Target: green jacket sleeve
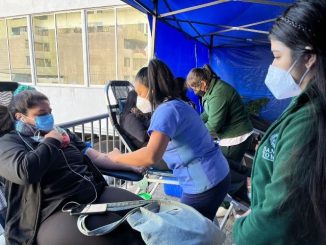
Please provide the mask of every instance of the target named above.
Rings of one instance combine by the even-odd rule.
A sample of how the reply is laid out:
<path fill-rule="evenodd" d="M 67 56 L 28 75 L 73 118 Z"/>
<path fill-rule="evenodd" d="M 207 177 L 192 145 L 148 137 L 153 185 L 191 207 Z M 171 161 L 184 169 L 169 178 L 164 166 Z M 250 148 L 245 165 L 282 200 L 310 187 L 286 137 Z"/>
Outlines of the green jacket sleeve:
<path fill-rule="evenodd" d="M 291 174 L 290 170 L 287 166 L 286 162 L 289 161 L 289 156 L 296 146 L 297 150 L 302 140 L 307 129 L 307 123 L 310 119 L 306 115 L 299 118 L 293 118 L 289 124 L 284 128 L 281 136 L 279 133 L 279 140 L 276 147 L 275 156 L 272 171 L 271 182 L 264 187 L 265 193 L 260 193 L 260 198 L 264 199 L 257 205 L 253 207 L 251 212 L 248 216 L 236 220 L 233 230 L 233 236 L 237 245 L 249 244 L 253 244 L 257 245 L 262 244 L 287 244 L 286 239 L 292 235 L 289 231 L 290 214 L 290 210 L 284 213 L 280 214 L 278 208 L 279 206 L 285 199 L 287 192 L 286 184 Z M 261 164 L 256 159 L 256 165 Z M 254 175 L 259 175 L 255 169 Z"/>
<path fill-rule="evenodd" d="M 213 95 L 212 97 L 207 100 L 208 105 L 209 109 L 207 113 L 207 117 L 206 126 L 208 129 L 210 133 L 216 133 L 220 132 L 226 120 L 228 108 L 228 104 L 227 100 L 225 96 L 221 96 Z"/>
<path fill-rule="evenodd" d="M 200 115 L 204 123 L 206 123 L 208 119 L 208 116 L 206 112 L 205 111 Z"/>

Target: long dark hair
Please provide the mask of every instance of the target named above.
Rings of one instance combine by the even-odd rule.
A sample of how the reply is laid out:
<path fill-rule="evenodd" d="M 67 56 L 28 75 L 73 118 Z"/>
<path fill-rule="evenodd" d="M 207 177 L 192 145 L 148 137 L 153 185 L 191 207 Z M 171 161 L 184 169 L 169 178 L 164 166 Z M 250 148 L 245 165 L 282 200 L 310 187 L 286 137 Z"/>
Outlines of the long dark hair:
<path fill-rule="evenodd" d="M 155 108 L 165 100 L 170 99 L 179 98 L 179 94 L 177 88 L 176 81 L 175 83 L 173 74 L 167 65 L 163 62 L 157 59 L 153 59 L 149 62 L 148 69 L 148 76 L 150 93 L 149 94 L 149 99 L 154 108 Z"/>
<path fill-rule="evenodd" d="M 137 73 L 135 77 L 135 80 L 140 82 L 143 85 L 148 88 L 149 87 L 148 76 L 148 68 L 146 67 L 144 67 L 140 69 Z"/>
<path fill-rule="evenodd" d="M 318 239 L 320 243 L 325 243 L 326 219 L 326 120 L 326 37 L 325 33 L 326 19 L 326 1 L 298 1 L 288 8 L 280 18 L 278 18 L 270 33 L 270 38 L 280 41 L 290 48 L 292 53 L 292 59 L 294 60 L 300 57 L 304 54 L 316 54 L 315 74 L 301 98 L 303 98 L 311 104 L 311 111 L 312 125 L 308 128 L 310 136 L 305 139 L 306 143 L 301 149 L 297 149 L 290 160 L 287 164 L 286 168 L 291 170 L 291 175 L 288 182 L 288 195 L 284 201 L 280 206 L 280 211 L 285 209 L 293 212 L 293 233 L 298 241 L 307 241 L 310 239 Z"/>
<path fill-rule="evenodd" d="M 8 132 L 14 129 L 14 117 L 17 112 L 19 112 L 23 114 L 26 114 L 28 109 L 32 108 L 36 106 L 42 101 L 47 100 L 48 102 L 48 98 L 43 94 L 35 90 L 26 90 L 14 96 L 8 107 L 2 106 L 0 108 L 0 135 L 3 135 Z"/>
<path fill-rule="evenodd" d="M 181 77 L 177 77 L 176 79 L 175 77 L 175 81 L 177 88 L 177 89 L 179 92 L 179 97 L 183 100 L 187 102 L 189 101 L 189 99 L 186 94 L 187 92 L 186 82 L 185 78 Z"/>

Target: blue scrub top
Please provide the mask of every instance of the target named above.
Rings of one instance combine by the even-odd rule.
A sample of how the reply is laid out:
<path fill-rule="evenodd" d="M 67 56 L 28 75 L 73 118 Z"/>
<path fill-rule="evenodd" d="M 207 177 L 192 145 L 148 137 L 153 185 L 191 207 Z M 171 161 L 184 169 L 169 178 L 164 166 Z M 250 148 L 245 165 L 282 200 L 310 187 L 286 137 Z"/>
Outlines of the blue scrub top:
<path fill-rule="evenodd" d="M 161 132 L 170 138 L 166 151 L 163 156 L 164 161 L 166 162 L 169 168 L 173 170 L 174 175 L 177 177 L 184 192 L 191 194 L 198 194 L 213 188 L 225 178 L 229 172 L 228 164 L 221 151 L 218 145 L 215 144 L 205 125 L 195 110 L 184 101 L 175 99 L 161 104 L 155 111 L 151 119 L 151 123 L 148 131 L 149 135 L 154 131 Z"/>

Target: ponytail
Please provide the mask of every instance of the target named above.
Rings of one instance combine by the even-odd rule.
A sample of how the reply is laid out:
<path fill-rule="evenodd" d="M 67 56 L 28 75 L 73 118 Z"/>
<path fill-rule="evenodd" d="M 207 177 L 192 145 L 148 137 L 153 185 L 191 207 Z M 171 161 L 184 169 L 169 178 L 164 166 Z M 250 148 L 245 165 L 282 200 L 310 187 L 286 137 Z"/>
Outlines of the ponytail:
<path fill-rule="evenodd" d="M 202 67 L 204 68 L 194 68 L 188 73 L 187 78 L 187 84 L 194 87 L 199 86 L 201 81 L 206 81 L 206 82 L 208 85 L 213 78 L 218 79 L 220 79 L 208 64 L 206 64 Z"/>
<path fill-rule="evenodd" d="M 219 78 L 215 72 L 214 72 L 209 64 L 205 64 L 203 67 L 203 70 L 206 75 L 209 79 L 209 81 L 213 79 L 214 78 Z"/>

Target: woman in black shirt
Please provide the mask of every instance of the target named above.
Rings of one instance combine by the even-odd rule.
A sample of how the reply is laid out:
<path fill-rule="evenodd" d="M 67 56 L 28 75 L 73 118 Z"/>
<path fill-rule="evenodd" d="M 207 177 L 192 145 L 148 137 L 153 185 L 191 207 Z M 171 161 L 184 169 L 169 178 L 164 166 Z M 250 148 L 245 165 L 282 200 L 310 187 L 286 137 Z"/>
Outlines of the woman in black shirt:
<path fill-rule="evenodd" d="M 9 110 L 5 107 L 0 107 L 0 175 L 6 179 L 6 196 L 8 204 L 6 215 L 6 244 L 34 244 L 37 240 L 37 244 L 111 244 L 136 242 L 134 244 L 142 244 L 142 240 L 138 232 L 133 231 L 127 224 L 106 236 L 96 237 L 86 237 L 79 232 L 77 228 L 76 218 L 60 211 L 66 203 L 72 201 L 85 204 L 93 202 L 97 203 L 139 199 L 135 194 L 116 188 L 108 188 L 101 174 L 95 166 L 114 169 L 131 169 L 128 167 L 114 164 L 106 155 L 90 148 L 75 135 L 68 131 L 66 132 L 61 129 L 54 129 L 51 109 L 48 98 L 40 92 L 34 91 L 24 91 L 13 98 Z M 91 217 L 90 225 L 94 227 L 118 219 L 119 214 L 99 215 Z M 139 172 L 141 169 L 132 169 Z"/>

